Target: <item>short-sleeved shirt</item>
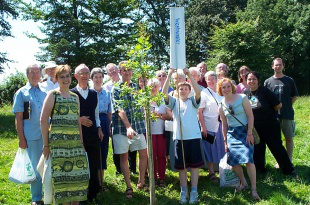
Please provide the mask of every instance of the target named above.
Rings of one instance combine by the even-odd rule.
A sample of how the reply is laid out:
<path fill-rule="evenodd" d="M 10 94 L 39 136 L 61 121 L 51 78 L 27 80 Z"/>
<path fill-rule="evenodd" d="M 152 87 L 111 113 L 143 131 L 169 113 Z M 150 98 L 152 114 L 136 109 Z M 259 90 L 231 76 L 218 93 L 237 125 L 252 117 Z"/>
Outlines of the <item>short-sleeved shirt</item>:
<path fill-rule="evenodd" d="M 173 139 L 176 140 L 181 140 L 180 124 L 180 120 L 181 118 L 182 138 L 184 140 L 199 139 L 201 138 L 201 134 L 197 116 L 198 110 L 200 103 L 200 98 L 198 102 L 197 103 L 194 97 L 188 98 L 188 99 L 184 101 L 180 99 L 178 99 L 169 95 L 169 102 L 165 102 L 167 106 L 167 107 L 171 109 L 173 114 Z"/>
<path fill-rule="evenodd" d="M 230 105 L 224 101 L 226 100 L 224 99 L 223 99 L 220 105 L 223 110 L 225 117 L 226 115 L 228 126 L 231 127 L 235 127 L 242 126 L 241 123 L 242 121 L 243 125 L 247 125 L 248 123 L 248 119 L 245 111 L 243 106 L 243 102 L 244 98 L 247 98 L 247 96 L 243 94 L 240 94 L 238 98 L 231 104 L 232 109 L 234 113 L 234 115 L 240 122 L 239 122 L 228 112 L 232 112 L 231 111 L 229 108 Z"/>
<path fill-rule="evenodd" d="M 127 130 L 125 126 L 118 113 L 120 109 L 124 110 L 133 130 L 135 130 L 138 134 L 142 134 L 145 133 L 145 123 L 143 117 L 141 120 L 140 117 L 136 114 L 138 113 L 142 114 L 143 110 L 138 108 L 134 107 L 135 102 L 134 97 L 133 98 L 134 93 L 130 94 L 126 94 L 122 96 L 120 96 L 121 92 L 121 88 L 124 83 L 122 82 L 117 85 L 113 87 L 112 92 L 112 119 L 113 135 L 118 134 L 127 135 Z M 128 87 L 134 88 L 135 91 L 139 91 L 138 90 L 137 84 L 131 82 Z M 123 100 L 125 105 L 126 104 L 128 105 L 126 106 L 119 107 L 121 106 L 117 102 L 121 100 Z"/>
<path fill-rule="evenodd" d="M 219 127 L 219 123 L 218 118 L 219 114 L 218 109 L 218 104 L 222 101 L 223 97 L 218 95 L 218 94 L 211 89 L 209 88 L 205 88 L 201 93 L 201 102 L 199 108 L 203 108 L 203 115 L 206 127 L 208 131 L 217 132 Z"/>
<path fill-rule="evenodd" d="M 111 98 L 111 93 L 103 88 L 102 88 L 100 92 L 97 92 L 98 96 L 99 108 L 99 113 L 103 113 L 107 114 L 112 112 L 112 110 L 111 103 L 112 105 Z"/>
<path fill-rule="evenodd" d="M 281 78 L 276 78 L 273 76 L 269 78 L 264 82 L 264 86 L 271 90 L 274 94 L 275 93 L 278 98 L 282 103 L 282 107 L 279 112 L 279 116 L 281 119 L 285 119 L 294 120 L 294 112 L 292 104 L 292 97 L 298 96 L 298 93 L 297 88 L 294 81 L 291 77 L 285 76 Z"/>
<path fill-rule="evenodd" d="M 247 89 L 247 87 L 242 84 L 244 83 L 239 83 L 236 87 L 236 93 L 242 93 L 243 91 Z"/>
<path fill-rule="evenodd" d="M 30 119 L 24 119 L 23 122 L 23 129 L 26 140 L 29 141 L 38 140 L 42 138 L 40 126 L 40 117 L 44 101 L 47 94 L 47 93 L 42 91 L 39 86 L 36 87 L 32 86 L 28 81 L 27 84 L 21 88 L 15 93 L 12 111 L 15 114 L 19 112 L 24 112 L 24 103 L 29 101 L 30 105 Z"/>
<path fill-rule="evenodd" d="M 250 91 L 250 89 L 246 89 L 244 92 L 247 96 L 250 102 L 253 111 L 254 117 L 254 123 L 265 123 L 272 122 L 276 120 L 276 113 L 274 109 L 274 107 L 280 104 L 280 102 L 275 94 L 268 89 L 268 88 L 261 86 L 260 85 L 256 91 Z"/>
<path fill-rule="evenodd" d="M 152 134 L 162 134 L 164 133 L 165 121 L 159 118 L 156 119 L 158 120 L 151 122 L 151 130 Z M 164 101 L 159 106 L 155 104 L 151 104 L 151 110 L 159 113 L 164 114 L 166 113 L 167 107 L 165 106 Z"/>

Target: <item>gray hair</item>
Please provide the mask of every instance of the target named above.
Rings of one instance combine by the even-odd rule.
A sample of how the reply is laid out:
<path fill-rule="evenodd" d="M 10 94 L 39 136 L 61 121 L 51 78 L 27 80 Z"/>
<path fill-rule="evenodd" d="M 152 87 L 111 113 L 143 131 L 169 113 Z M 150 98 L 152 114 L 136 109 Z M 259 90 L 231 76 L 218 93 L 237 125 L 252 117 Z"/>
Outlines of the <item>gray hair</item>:
<path fill-rule="evenodd" d="M 177 75 L 183 77 L 185 80 L 186 78 L 186 77 L 184 73 L 182 72 L 184 71 L 179 71 L 179 68 L 176 73 L 175 71 L 172 75 L 172 78 L 175 78 Z"/>
<path fill-rule="evenodd" d="M 215 69 L 215 72 L 219 67 L 223 66 L 222 67 L 224 66 L 226 69 L 226 73 L 230 72 L 229 71 L 229 67 L 225 64 L 223 63 L 219 63 L 219 65 L 218 63 Z"/>
<path fill-rule="evenodd" d="M 200 70 L 196 67 L 191 67 L 190 66 L 189 71 L 196 71 L 199 77 L 201 76 L 201 74 Z"/>
<path fill-rule="evenodd" d="M 85 64 L 81 64 L 75 68 L 75 74 L 79 74 L 78 73 L 81 69 L 86 68 L 89 70 L 89 69 Z"/>
<path fill-rule="evenodd" d="M 41 71 L 41 67 L 37 64 L 30 64 L 30 65 L 26 67 L 26 75 L 28 75 L 30 69 L 33 68 L 40 68 L 40 73 Z"/>
<path fill-rule="evenodd" d="M 113 68 L 118 69 L 117 65 L 113 63 L 110 63 L 106 65 L 106 71 L 111 68 Z"/>
<path fill-rule="evenodd" d="M 161 83 L 156 79 L 158 78 L 153 78 L 148 81 L 148 86 L 157 85 L 160 87 L 161 87 Z"/>
<path fill-rule="evenodd" d="M 102 74 L 102 77 L 104 77 L 104 74 L 102 69 L 98 67 L 94 67 L 96 68 L 93 68 L 90 74 L 90 78 L 93 79 L 94 75 L 100 73 Z"/>
<path fill-rule="evenodd" d="M 206 78 L 209 76 L 213 76 L 217 81 L 217 74 L 213 71 L 208 71 L 204 76 Z"/>

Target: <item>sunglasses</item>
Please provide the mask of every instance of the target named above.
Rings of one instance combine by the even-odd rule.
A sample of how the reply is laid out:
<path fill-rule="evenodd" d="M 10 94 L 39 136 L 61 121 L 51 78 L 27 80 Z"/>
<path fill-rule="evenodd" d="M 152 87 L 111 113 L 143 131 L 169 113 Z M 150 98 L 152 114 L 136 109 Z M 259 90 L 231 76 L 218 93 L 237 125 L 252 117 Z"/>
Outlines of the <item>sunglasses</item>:
<path fill-rule="evenodd" d="M 229 109 L 232 115 L 234 115 L 235 114 L 233 109 L 231 104 L 230 106 L 229 104 Z"/>

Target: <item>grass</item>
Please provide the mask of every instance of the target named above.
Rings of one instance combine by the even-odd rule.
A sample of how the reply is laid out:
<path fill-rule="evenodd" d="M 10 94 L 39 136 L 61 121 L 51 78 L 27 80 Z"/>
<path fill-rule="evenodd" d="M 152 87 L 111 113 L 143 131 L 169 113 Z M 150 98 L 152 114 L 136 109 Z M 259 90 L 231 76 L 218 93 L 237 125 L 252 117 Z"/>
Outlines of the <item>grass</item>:
<path fill-rule="evenodd" d="M 268 150 L 267 153 L 267 167 L 268 173 L 265 175 L 258 174 L 257 179 L 257 186 L 259 194 L 263 200 L 257 203 L 262 205 L 285 204 L 289 205 L 294 204 L 310 204 L 310 144 L 309 140 L 310 132 L 310 97 L 300 97 L 294 105 L 297 134 L 295 138 L 294 160 L 293 162 L 300 179 L 298 180 L 284 176 L 280 171 L 272 167 L 276 162 Z M 31 200 L 29 185 L 20 185 L 12 183 L 8 179 L 8 174 L 18 147 L 18 142 L 16 132 L 14 126 L 14 116 L 11 112 L 11 106 L 0 107 L 0 204 L 6 204 L 10 205 L 19 204 L 30 204 Z M 108 168 L 105 174 L 105 178 L 109 191 L 97 196 L 105 204 L 117 204 L 142 205 L 149 204 L 149 194 L 140 191 L 136 191 L 135 185 L 138 179 L 137 175 L 132 176 L 134 191 L 134 198 L 126 201 L 124 192 L 126 187 L 122 176 L 116 176 L 110 148 L 108 163 Z M 235 194 L 233 188 L 220 188 L 218 184 L 214 184 L 208 180 L 206 171 L 200 169 L 199 188 L 199 204 L 251 204 L 255 203 L 251 198 L 249 191 L 239 194 Z M 157 204 L 178 204 L 179 194 L 179 183 L 178 174 L 167 169 L 166 188 L 159 188 L 156 190 Z"/>

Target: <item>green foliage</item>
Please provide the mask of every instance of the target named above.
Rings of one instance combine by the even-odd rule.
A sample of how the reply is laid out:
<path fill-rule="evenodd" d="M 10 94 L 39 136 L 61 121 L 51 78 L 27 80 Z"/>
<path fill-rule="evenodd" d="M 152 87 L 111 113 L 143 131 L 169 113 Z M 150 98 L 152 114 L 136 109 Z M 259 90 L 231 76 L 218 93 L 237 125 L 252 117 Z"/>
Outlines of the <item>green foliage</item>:
<path fill-rule="evenodd" d="M 11 30 L 11 26 L 7 20 L 9 17 L 15 19 L 18 15 L 16 8 L 18 4 L 18 1 L 16 0 L 1 0 L 0 3 L 0 42 L 3 41 L 3 38 L 8 37 L 12 37 Z M 12 61 L 6 57 L 6 52 L 4 52 L 0 51 L 0 73 L 2 73 L 4 69 L 4 64 L 5 64 Z"/>
<path fill-rule="evenodd" d="M 15 74 L 11 74 L 5 81 L 4 83 L 0 85 L 0 105 L 5 103 L 12 104 L 14 95 L 17 90 L 22 87 L 26 84 L 27 80 L 26 76 L 22 73 L 18 71 L 17 70 Z"/>
<path fill-rule="evenodd" d="M 42 39 L 30 33 L 29 36 L 37 39 L 43 45 L 42 52 L 38 57 L 41 61 L 54 60 L 61 65 L 65 63 L 74 67 L 83 62 L 91 68 L 101 66 L 109 62 L 117 62 L 126 56 L 126 46 L 132 42 L 133 33 L 135 32 L 135 25 L 130 21 L 133 9 L 131 0 L 113 1 L 91 0 L 84 1 L 78 0 L 66 0 L 62 1 L 52 0 L 43 1 L 39 0 L 35 0 L 30 3 L 24 3 L 24 18 L 42 22 L 41 31 L 46 35 Z"/>
<path fill-rule="evenodd" d="M 268 37 L 268 33 L 266 34 L 261 33 L 259 26 L 259 18 L 254 21 L 239 21 L 236 23 L 231 23 L 222 28 L 216 27 L 213 32 L 213 35 L 210 39 L 210 41 L 215 48 L 210 52 L 211 59 L 207 62 L 209 67 L 215 67 L 219 62 L 223 62 L 230 67 L 230 72 L 233 78 L 237 80 L 237 73 L 239 69 L 242 65 L 247 65 L 250 69 L 258 71 L 263 74 L 265 74 L 264 78 L 269 77 L 268 71 L 270 68 L 270 59 L 272 47 L 270 46 L 270 42 Z"/>

